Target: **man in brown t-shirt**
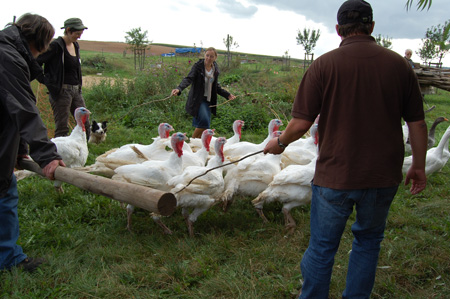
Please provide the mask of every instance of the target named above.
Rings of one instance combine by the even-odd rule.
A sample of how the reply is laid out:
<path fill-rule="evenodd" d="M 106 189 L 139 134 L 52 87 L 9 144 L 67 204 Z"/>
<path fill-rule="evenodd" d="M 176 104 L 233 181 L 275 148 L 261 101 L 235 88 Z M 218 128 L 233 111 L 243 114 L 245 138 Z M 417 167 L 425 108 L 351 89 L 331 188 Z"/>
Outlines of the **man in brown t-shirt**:
<path fill-rule="evenodd" d="M 356 208 L 356 220 L 351 227 L 355 237 L 349 262 L 346 288 L 343 293 L 344 298 L 369 298 L 373 287 L 380 246 L 390 205 L 402 180 L 402 167 L 404 151 L 401 123 L 402 117 L 408 125 L 413 143 L 414 162 L 406 176 L 405 185 L 412 181 L 411 194 L 417 194 L 426 187 L 425 163 L 427 132 L 424 116 L 422 99 L 417 79 L 413 71 L 404 58 L 390 50 L 377 45 L 371 34 L 374 27 L 372 9 L 369 3 L 361 0 L 350 0 L 343 3 L 338 12 L 336 30 L 342 41 L 338 48 L 319 57 L 304 75 L 293 105 L 292 118 L 283 134 L 267 144 L 264 153 L 278 154 L 283 152 L 285 146 L 303 136 L 320 113 L 318 130 L 320 140 L 318 157 L 312 187 L 310 242 L 301 262 L 303 281 L 301 298 L 327 298 L 335 254 L 348 218 Z"/>

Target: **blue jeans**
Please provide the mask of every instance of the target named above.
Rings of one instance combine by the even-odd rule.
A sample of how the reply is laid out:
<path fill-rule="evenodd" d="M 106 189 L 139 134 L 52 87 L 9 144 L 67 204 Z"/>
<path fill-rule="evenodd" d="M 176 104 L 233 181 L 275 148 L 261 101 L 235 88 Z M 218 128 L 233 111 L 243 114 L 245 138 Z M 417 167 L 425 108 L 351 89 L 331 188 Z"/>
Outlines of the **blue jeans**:
<path fill-rule="evenodd" d="M 8 191 L 4 198 L 0 198 L 0 270 L 8 269 L 20 263 L 27 257 L 22 251 L 22 247 L 16 244 L 19 237 L 19 222 L 17 210 L 18 202 L 18 194 L 16 177 L 13 175 L 12 181 Z"/>
<path fill-rule="evenodd" d="M 312 185 L 312 195 L 310 225 L 311 235 L 309 245 L 301 261 L 301 270 L 303 278 L 303 282 L 301 298 L 328 298 L 329 288 L 335 256 L 347 221 L 355 205 L 356 213 L 356 220 L 351 227 L 354 238 L 350 255 L 346 283 L 346 288 L 343 293 L 343 298 L 369 298 L 373 288 L 381 241 L 383 240 L 386 221 L 390 206 L 397 191 L 398 187 L 351 190 L 338 190 Z"/>
<path fill-rule="evenodd" d="M 206 97 L 204 98 L 200 106 L 197 116 L 198 117 L 194 117 L 193 120 L 192 125 L 196 128 L 210 129 L 211 117 L 211 110 L 209 106 L 210 103 L 206 101 Z"/>

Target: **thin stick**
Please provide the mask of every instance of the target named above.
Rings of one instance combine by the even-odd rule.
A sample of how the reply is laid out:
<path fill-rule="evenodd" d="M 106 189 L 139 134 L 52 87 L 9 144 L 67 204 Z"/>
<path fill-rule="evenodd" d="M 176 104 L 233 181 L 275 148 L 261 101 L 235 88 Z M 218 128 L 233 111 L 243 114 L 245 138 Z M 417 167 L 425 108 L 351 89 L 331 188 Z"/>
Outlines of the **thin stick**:
<path fill-rule="evenodd" d="M 233 100 L 234 100 L 240 96 L 238 94 L 234 99 L 225 101 L 225 102 L 215 105 L 209 106 L 211 107 L 215 107 L 223 105 Z M 246 93 L 245 96 L 251 95 L 252 94 L 256 94 L 260 92 L 256 92 L 254 93 Z"/>
<path fill-rule="evenodd" d="M 237 96 L 233 99 L 231 99 L 219 104 L 208 106 L 211 107 L 215 107 L 223 105 L 233 100 L 234 100 L 240 96 Z"/>
<path fill-rule="evenodd" d="M 262 150 L 255 152 L 241 158 L 235 161 L 232 161 L 228 163 L 215 167 L 209 169 L 205 172 L 202 174 L 195 177 L 185 186 L 180 190 L 174 193 L 175 194 L 176 194 L 182 191 L 186 188 L 196 179 L 207 174 L 209 172 L 216 169 L 227 166 L 231 164 L 239 162 L 249 157 L 263 152 L 265 150 Z"/>
<path fill-rule="evenodd" d="M 120 118 L 122 119 L 127 115 L 133 111 L 135 109 L 141 106 L 147 105 L 152 103 L 157 102 L 164 101 L 169 99 L 173 96 L 171 95 L 163 99 L 154 100 L 140 104 L 135 106 L 131 109 L 124 115 Z"/>

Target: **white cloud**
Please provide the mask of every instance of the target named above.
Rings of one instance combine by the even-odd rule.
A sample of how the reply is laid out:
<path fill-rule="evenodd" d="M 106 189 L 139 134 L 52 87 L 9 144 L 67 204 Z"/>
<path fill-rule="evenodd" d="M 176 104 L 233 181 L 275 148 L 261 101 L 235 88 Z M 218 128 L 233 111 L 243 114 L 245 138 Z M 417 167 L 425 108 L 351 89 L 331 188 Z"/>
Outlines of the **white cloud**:
<path fill-rule="evenodd" d="M 253 5 L 249 6 L 245 6 L 241 3 L 235 0 L 218 0 L 217 6 L 220 10 L 221 12 L 226 13 L 233 17 L 238 18 L 250 18 L 256 13 L 258 9 L 257 7 Z"/>
<path fill-rule="evenodd" d="M 115 41 L 125 42 L 126 31 L 139 27 L 148 31 L 148 39 L 156 43 L 164 43 L 191 46 L 211 46 L 221 49 L 225 48 L 223 40 L 229 33 L 239 45 L 237 51 L 278 56 L 284 55 L 287 50 L 293 58 L 304 58 L 303 48 L 295 43 L 298 29 L 308 28 L 321 30 L 321 36 L 314 51 L 316 57 L 339 46 L 340 39 L 335 32 L 336 12 L 342 1 L 338 0 L 305 2 L 296 0 L 208 0 L 172 0 L 158 1 L 154 0 L 144 1 L 130 0 L 125 3 L 116 4 L 109 1 L 94 1 L 78 0 L 68 9 L 62 5 L 60 1 L 52 0 L 41 2 L 22 0 L 0 9 L 0 24 L 11 22 L 14 15 L 18 17 L 26 12 L 37 13 L 45 17 L 53 24 L 57 31 L 56 35 L 62 35 L 61 27 L 67 18 L 80 17 L 88 28 L 82 36 L 84 40 Z M 392 38 L 394 50 L 403 56 L 405 47 L 413 49 L 414 57 L 419 60 L 415 53 L 420 47 L 420 40 L 430 26 L 446 23 L 449 5 L 446 0 L 434 0 L 430 11 L 405 11 L 404 6 L 407 0 L 392 0 L 386 3 L 371 1 L 374 9 L 375 29 L 374 33 Z M 450 67 L 450 55 L 445 60 L 444 64 Z"/>

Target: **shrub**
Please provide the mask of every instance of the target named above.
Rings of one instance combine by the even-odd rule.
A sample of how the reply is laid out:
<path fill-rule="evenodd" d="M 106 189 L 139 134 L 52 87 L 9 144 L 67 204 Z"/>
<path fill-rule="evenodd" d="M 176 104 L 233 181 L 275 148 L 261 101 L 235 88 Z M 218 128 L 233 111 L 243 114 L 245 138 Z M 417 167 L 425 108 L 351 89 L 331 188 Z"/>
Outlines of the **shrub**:
<path fill-rule="evenodd" d="M 104 71 L 107 67 L 107 63 L 105 57 L 101 55 L 95 55 L 95 56 L 84 58 L 82 61 L 82 73 L 85 75 L 93 74 Z"/>
<path fill-rule="evenodd" d="M 242 78 L 242 76 L 238 74 L 232 74 L 224 76 L 224 78 L 220 80 L 222 85 L 231 85 L 232 83 L 239 82 Z"/>

